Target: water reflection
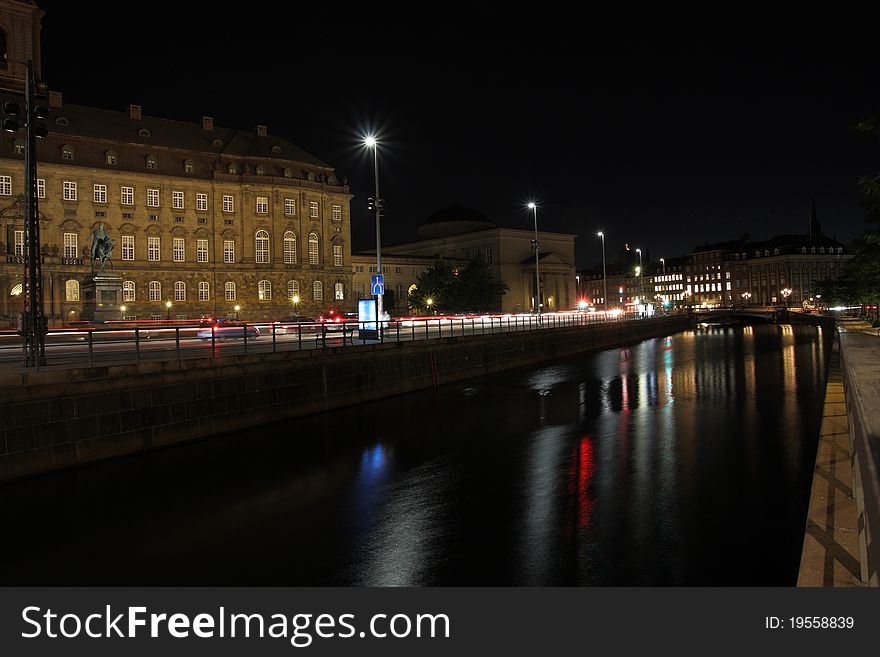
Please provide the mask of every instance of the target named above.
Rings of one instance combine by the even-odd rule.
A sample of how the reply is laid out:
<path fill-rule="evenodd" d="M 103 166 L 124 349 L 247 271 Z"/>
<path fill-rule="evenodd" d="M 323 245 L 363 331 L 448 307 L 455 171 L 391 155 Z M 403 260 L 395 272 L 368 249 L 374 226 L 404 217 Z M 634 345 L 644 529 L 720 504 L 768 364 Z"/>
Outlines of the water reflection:
<path fill-rule="evenodd" d="M 808 326 L 706 327 L 556 363 L 385 400 L 187 446 L 93 466 L 0 488 L 11 541 L 1 543 L 4 583 L 282 584 L 432 585 L 441 584 L 758 584 L 787 585 L 795 583 L 819 422 L 827 349 L 818 330 Z"/>

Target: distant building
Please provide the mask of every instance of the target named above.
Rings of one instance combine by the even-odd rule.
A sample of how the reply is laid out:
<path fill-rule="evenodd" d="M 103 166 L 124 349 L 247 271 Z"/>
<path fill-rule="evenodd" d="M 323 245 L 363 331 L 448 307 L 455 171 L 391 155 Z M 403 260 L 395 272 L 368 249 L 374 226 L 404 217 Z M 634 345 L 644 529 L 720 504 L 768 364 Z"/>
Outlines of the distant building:
<path fill-rule="evenodd" d="M 124 315 L 140 319 L 231 314 L 238 304 L 242 319 L 267 320 L 290 314 L 294 296 L 302 313 L 321 313 L 330 301 L 351 301 L 350 192 L 347 182 L 338 180 L 334 168 L 259 125 L 248 131 L 219 127 L 207 115 L 195 123 L 150 117 L 136 104 L 121 112 L 65 103 L 60 92 L 49 91 L 40 78 L 40 24 L 43 14 L 32 1 L 0 0 L 0 103 L 11 99 L 23 104 L 27 59 L 33 59 L 40 104 L 49 106 L 48 137 L 38 141 L 38 190 L 41 234 L 44 311 L 50 321 L 77 319 L 83 308 L 79 285 L 90 272 L 88 235 L 102 221 L 115 244 L 111 270 L 123 278 Z M 6 256 L 0 263 L 0 316 L 10 322 L 21 309 L 24 232 L 24 130 L 0 137 L 0 245 Z"/>
<path fill-rule="evenodd" d="M 499 311 L 512 313 L 533 312 L 535 308 L 535 258 L 532 246 L 535 231 L 501 227 L 473 208 L 453 204 L 439 211 L 417 226 L 418 240 L 390 246 L 382 245 L 382 265 L 386 278 L 386 288 L 392 284 L 396 297 L 398 289 L 407 293 L 420 273 L 438 258 L 449 259 L 462 265 L 474 257 L 484 258 L 495 278 L 506 282 L 510 289 L 501 299 Z M 574 235 L 539 231 L 539 271 L 541 283 L 541 295 L 544 311 L 572 310 L 576 303 L 576 275 L 574 263 Z M 353 278 L 356 294 L 369 291 L 370 267 L 375 267 L 375 252 L 354 254 L 352 260 L 354 267 Z M 398 302 L 397 313 L 404 308 Z"/>

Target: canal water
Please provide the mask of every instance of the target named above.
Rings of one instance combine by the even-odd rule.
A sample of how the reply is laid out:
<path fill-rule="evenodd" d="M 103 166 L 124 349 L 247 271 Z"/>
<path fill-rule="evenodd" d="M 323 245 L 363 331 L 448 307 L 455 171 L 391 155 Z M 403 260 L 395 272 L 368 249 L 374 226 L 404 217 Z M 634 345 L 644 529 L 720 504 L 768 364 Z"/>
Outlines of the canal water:
<path fill-rule="evenodd" d="M 703 328 L 540 366 L 500 374 L 139 456 L 120 459 L 0 487 L 3 520 L 1 581 L 8 584 L 409 585 L 792 585 L 796 582 L 821 414 L 829 334 L 816 327 L 761 325 Z"/>

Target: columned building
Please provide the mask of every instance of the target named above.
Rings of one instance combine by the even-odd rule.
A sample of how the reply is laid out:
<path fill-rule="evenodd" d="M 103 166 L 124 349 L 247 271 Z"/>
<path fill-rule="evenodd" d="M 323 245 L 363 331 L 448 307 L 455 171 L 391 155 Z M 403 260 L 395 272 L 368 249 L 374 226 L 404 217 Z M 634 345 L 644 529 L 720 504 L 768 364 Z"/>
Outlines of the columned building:
<path fill-rule="evenodd" d="M 26 70 L 19 61 L 33 59 L 40 105 L 48 106 L 47 137 L 37 142 L 39 208 L 45 312 L 52 323 L 76 319 L 83 310 L 79 286 L 92 271 L 89 255 L 90 233 L 102 223 L 115 244 L 108 270 L 122 277 L 124 316 L 140 319 L 189 318 L 232 315 L 237 305 L 241 319 L 268 320 L 291 314 L 294 295 L 301 313 L 320 314 L 332 302 L 347 302 L 351 296 L 350 191 L 346 181 L 337 179 L 334 168 L 259 125 L 249 130 L 220 127 L 208 115 L 193 123 L 149 116 L 134 103 L 122 112 L 65 103 L 60 92 L 50 91 L 40 77 L 39 35 L 42 12 L 30 1 L 0 0 L 0 101 L 13 100 L 22 104 Z M 0 263 L 0 321 L 13 322 L 20 311 L 24 236 L 24 174 L 25 134 L 3 133 L 0 140 L 0 246 L 5 256 Z"/>
<path fill-rule="evenodd" d="M 409 272 L 413 285 L 418 274 L 439 257 L 463 264 L 475 257 L 484 258 L 495 278 L 506 282 L 510 289 L 501 299 L 499 311 L 513 313 L 534 312 L 536 291 L 535 257 L 532 245 L 535 231 L 501 227 L 476 210 L 461 205 L 454 205 L 442 209 L 417 226 L 418 241 L 382 247 L 383 270 L 389 281 L 393 281 L 398 269 Z M 577 288 L 574 258 L 574 234 L 539 231 L 538 238 L 540 243 L 538 268 L 541 282 L 541 296 L 544 313 L 575 308 Z M 368 289 L 370 258 L 375 265 L 375 254 L 361 254 L 356 258 L 365 257 L 365 272 L 355 271 L 355 284 L 358 290 L 365 283 Z M 407 279 L 399 281 L 400 286 L 406 285 Z"/>

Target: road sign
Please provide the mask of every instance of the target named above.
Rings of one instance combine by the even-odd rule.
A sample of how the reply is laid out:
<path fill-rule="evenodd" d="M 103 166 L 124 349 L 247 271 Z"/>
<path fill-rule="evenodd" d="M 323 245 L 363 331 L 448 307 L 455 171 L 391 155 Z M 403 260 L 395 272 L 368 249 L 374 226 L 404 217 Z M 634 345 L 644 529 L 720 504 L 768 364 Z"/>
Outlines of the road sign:
<path fill-rule="evenodd" d="M 377 274 L 372 276 L 371 277 L 371 295 L 384 295 L 384 274 Z"/>

